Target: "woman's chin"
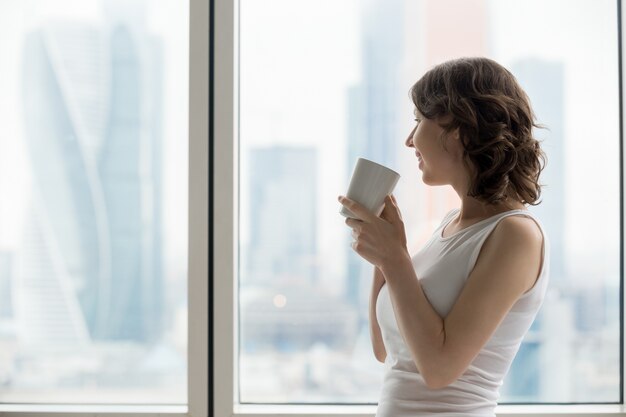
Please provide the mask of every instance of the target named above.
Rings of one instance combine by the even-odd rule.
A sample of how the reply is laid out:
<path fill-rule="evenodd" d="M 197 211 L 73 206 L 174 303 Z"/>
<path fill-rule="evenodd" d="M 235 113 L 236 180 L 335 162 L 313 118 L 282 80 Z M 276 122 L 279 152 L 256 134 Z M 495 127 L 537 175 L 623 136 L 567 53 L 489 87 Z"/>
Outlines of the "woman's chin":
<path fill-rule="evenodd" d="M 433 185 L 427 175 L 425 175 L 422 171 L 422 182 L 426 185 Z"/>
<path fill-rule="evenodd" d="M 426 173 L 422 172 L 422 181 L 425 185 L 434 186 L 439 186 L 448 185 L 448 183 L 444 181 L 436 181 L 438 180 L 432 178 Z"/>

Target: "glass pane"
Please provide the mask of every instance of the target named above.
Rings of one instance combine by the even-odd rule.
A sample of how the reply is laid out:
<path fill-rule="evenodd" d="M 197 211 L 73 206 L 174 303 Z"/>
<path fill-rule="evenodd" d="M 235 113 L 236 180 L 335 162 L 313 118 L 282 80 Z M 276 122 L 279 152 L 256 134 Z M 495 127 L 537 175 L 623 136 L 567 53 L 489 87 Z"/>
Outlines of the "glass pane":
<path fill-rule="evenodd" d="M 373 268 L 351 250 L 349 234 L 335 196 L 345 193 L 356 158 L 360 156 L 388 165 L 403 175 L 395 192 L 403 214 L 412 253 L 419 249 L 449 210 L 460 205 L 451 187 L 427 187 L 421 181 L 414 152 L 403 145 L 414 124 L 408 89 L 428 69 L 439 62 L 462 56 L 489 56 L 512 70 L 530 97 L 539 122 L 549 127 L 536 132 L 549 159 L 542 177 L 544 203 L 530 209 L 543 221 L 552 243 L 551 284 L 541 312 L 525 340 L 502 388 L 500 402 L 614 402 L 620 400 L 619 253 L 620 200 L 617 27 L 616 1 L 439 0 L 345 1 L 241 0 L 240 121 L 240 353 L 240 400 L 245 403 L 376 403 L 385 367 L 374 359 L 368 329 L 368 301 Z"/>
<path fill-rule="evenodd" d="M 0 138 L 0 306 L 0 401 L 17 403 L 186 404 L 187 346 L 187 149 L 188 3 L 175 1 L 56 1 L 34 0 L 26 2 L 3 2 L 0 6 L 0 81 L 3 134 Z"/>

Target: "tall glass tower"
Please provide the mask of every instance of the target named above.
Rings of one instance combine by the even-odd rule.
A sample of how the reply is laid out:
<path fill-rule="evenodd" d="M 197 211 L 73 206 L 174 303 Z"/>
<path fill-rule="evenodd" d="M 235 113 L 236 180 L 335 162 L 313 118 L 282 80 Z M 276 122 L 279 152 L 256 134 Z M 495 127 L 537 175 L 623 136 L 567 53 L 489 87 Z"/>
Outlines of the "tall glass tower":
<path fill-rule="evenodd" d="M 23 83 L 26 133 L 34 178 L 33 217 L 25 233 L 21 280 L 28 306 L 24 305 L 24 332 L 34 340 L 52 342 L 51 338 L 64 345 L 92 340 L 131 340 L 146 343 L 157 339 L 162 329 L 161 206 L 161 186 L 162 180 L 160 108 L 160 73 L 153 73 L 160 59 L 160 45 L 145 34 L 133 32 L 122 22 L 109 22 L 105 27 L 97 28 L 71 23 L 35 31 L 27 37 L 24 47 L 24 74 Z M 65 328 L 65 336 L 55 338 L 49 329 Z M 39 307 L 33 310 L 31 302 L 36 302 Z"/>

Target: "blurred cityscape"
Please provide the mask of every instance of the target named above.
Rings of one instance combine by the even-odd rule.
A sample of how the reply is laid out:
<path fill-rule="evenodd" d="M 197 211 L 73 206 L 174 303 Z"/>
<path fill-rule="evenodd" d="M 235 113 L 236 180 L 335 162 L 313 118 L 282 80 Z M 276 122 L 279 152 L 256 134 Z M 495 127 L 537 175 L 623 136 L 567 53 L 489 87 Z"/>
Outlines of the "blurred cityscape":
<path fill-rule="evenodd" d="M 420 60 L 409 64 L 424 70 L 449 57 L 473 55 L 491 56 L 489 45 L 489 13 L 487 1 L 451 2 L 409 2 L 394 0 L 383 2 L 367 2 L 360 17 L 360 81 L 345 89 L 346 127 L 343 173 L 320 158 L 319 145 L 289 145 L 287 136 L 259 147 L 251 135 L 246 135 L 246 110 L 270 114 L 256 106 L 255 82 L 269 82 L 251 73 L 242 75 L 242 183 L 241 199 L 245 241 L 240 243 L 240 356 L 240 402 L 249 403 L 376 403 L 384 367 L 374 359 L 369 338 L 368 309 L 372 267 L 351 250 L 349 231 L 333 222 L 335 240 L 340 240 L 343 253 L 323 256 L 319 235 L 327 225 L 320 222 L 324 215 L 316 210 L 319 197 L 335 196 L 317 182 L 325 171 L 340 172 L 339 184 L 346 185 L 357 157 L 364 157 L 404 171 L 417 170 L 416 164 L 407 166 L 400 153 L 412 153 L 401 147 L 409 131 L 398 128 L 413 109 L 406 94 L 413 81 L 405 82 L 406 58 L 417 44 L 421 47 Z M 535 131 L 549 159 L 540 181 L 545 185 L 541 204 L 530 208 L 544 223 L 551 243 L 551 284 L 541 312 L 524 341 L 501 390 L 501 403 L 572 402 L 618 402 L 620 397 L 619 254 L 619 191 L 613 188 L 611 224 L 616 225 L 603 249 L 612 263 L 597 262 L 588 268 L 596 271 L 595 285 L 575 285 L 578 279 L 567 266 L 573 260 L 566 241 L 567 193 L 565 118 L 567 66 L 562 61 L 530 56 L 514 60 L 508 66 L 530 97 L 539 122 L 549 128 Z M 400 208 L 417 220 L 407 225 L 407 232 L 416 250 L 447 212 L 460 203 L 451 189 L 412 186 L 396 190 L 407 204 Z M 263 45 L 265 26 L 257 27 L 244 17 L 256 9 L 249 1 L 243 1 L 242 62 L 255 62 L 257 70 L 264 61 L 254 60 L 255 48 Z M 456 13 L 475 25 L 453 27 L 440 23 L 452 4 Z M 324 263 L 344 263 L 337 274 L 329 278 Z M 404 16 L 417 16 L 418 31 L 403 26 Z M 333 290 L 327 282 L 340 281 L 340 291 Z M 618 157 L 601 162 L 618 165 Z M 603 139 L 618 143 L 618 136 Z M 457 30 L 453 37 L 445 33 Z"/>
<path fill-rule="evenodd" d="M 186 275 L 164 280 L 163 189 L 163 64 L 162 41 L 146 29 L 141 14 L 108 5 L 102 25 L 67 21 L 47 24 L 29 32 L 23 41 L 21 90 L 23 106 L 25 141 L 33 179 L 27 218 L 17 250 L 0 252 L 0 402 L 90 403 L 186 403 Z"/>
<path fill-rule="evenodd" d="M 412 109 L 407 90 L 427 68 L 451 57 L 475 55 L 498 57 L 493 45 L 497 36 L 495 3 L 484 0 L 359 1 L 332 3 L 342 14 L 355 16 L 358 51 L 358 76 L 336 89 L 342 97 L 340 106 L 324 95 L 315 77 L 337 80 L 350 65 L 321 56 L 325 48 L 309 50 L 299 44 L 312 41 L 299 33 L 285 37 L 281 24 L 317 22 L 309 16 L 274 16 L 273 25 L 255 15 L 261 6 L 242 0 L 241 134 L 238 332 L 240 401 L 246 403 L 377 403 L 384 367 L 373 357 L 368 328 L 368 308 L 372 269 L 349 246 L 350 238 L 334 198 L 345 189 L 357 157 L 366 157 L 397 169 L 404 176 L 397 190 L 412 250 L 418 250 L 447 211 L 459 205 L 451 189 L 420 186 L 413 153 L 403 148 Z M 64 21 L 30 30 L 21 45 L 20 84 L 25 143 L 33 184 L 18 247 L 0 250 L 0 402 L 186 403 L 186 274 L 174 277 L 165 274 L 164 199 L 164 78 L 164 40 L 146 29 L 141 6 L 128 13 L 109 6 L 100 25 Z M 541 312 L 524 342 L 501 390 L 501 402 L 617 402 L 620 397 L 620 352 L 618 135 L 597 135 L 604 156 L 587 161 L 594 177 L 604 179 L 593 189 L 582 188 L 594 197 L 576 203 L 591 205 L 591 221 L 568 203 L 579 186 L 572 174 L 573 131 L 585 128 L 582 122 L 572 128 L 566 111 L 577 91 L 571 90 L 575 69 L 563 59 L 530 54 L 502 62 L 511 69 L 529 95 L 539 121 L 550 129 L 536 131 L 548 156 L 542 205 L 530 209 L 543 221 L 551 242 L 551 285 Z M 279 75 L 299 57 L 282 50 L 276 42 L 263 43 L 267 33 L 282 39 L 295 38 L 299 49 L 317 64 L 297 73 L 300 84 L 293 85 L 285 78 L 272 85 L 263 70 Z M 290 111 L 301 106 L 308 122 L 295 129 L 280 128 Z M 342 45 L 346 22 L 329 18 L 326 32 Z M 597 82 L 617 92 L 616 66 Z M 292 101 L 294 93 L 310 94 L 296 106 L 279 95 L 282 87 Z M 618 119 L 603 113 L 605 124 L 617 133 Z M 264 135 L 255 118 L 263 118 L 273 133 Z M 583 235 L 585 256 L 575 249 L 575 240 Z M 471 25 L 448 19 L 451 10 Z M 318 116 L 331 107 L 336 120 Z M 275 101 L 275 109 L 261 104 L 268 97 Z M 581 232 L 567 228 L 571 223 L 580 224 Z M 290 8 L 285 1 L 275 11 Z"/>

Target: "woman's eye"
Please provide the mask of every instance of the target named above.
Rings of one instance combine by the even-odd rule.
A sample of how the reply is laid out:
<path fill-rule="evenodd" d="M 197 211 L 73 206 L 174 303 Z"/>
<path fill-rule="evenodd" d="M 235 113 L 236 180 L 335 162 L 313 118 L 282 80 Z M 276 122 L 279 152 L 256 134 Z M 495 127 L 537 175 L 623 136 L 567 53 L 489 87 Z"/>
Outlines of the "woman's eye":
<path fill-rule="evenodd" d="M 416 119 L 418 118 L 414 119 L 418 124 L 421 120 L 422 119 Z"/>

